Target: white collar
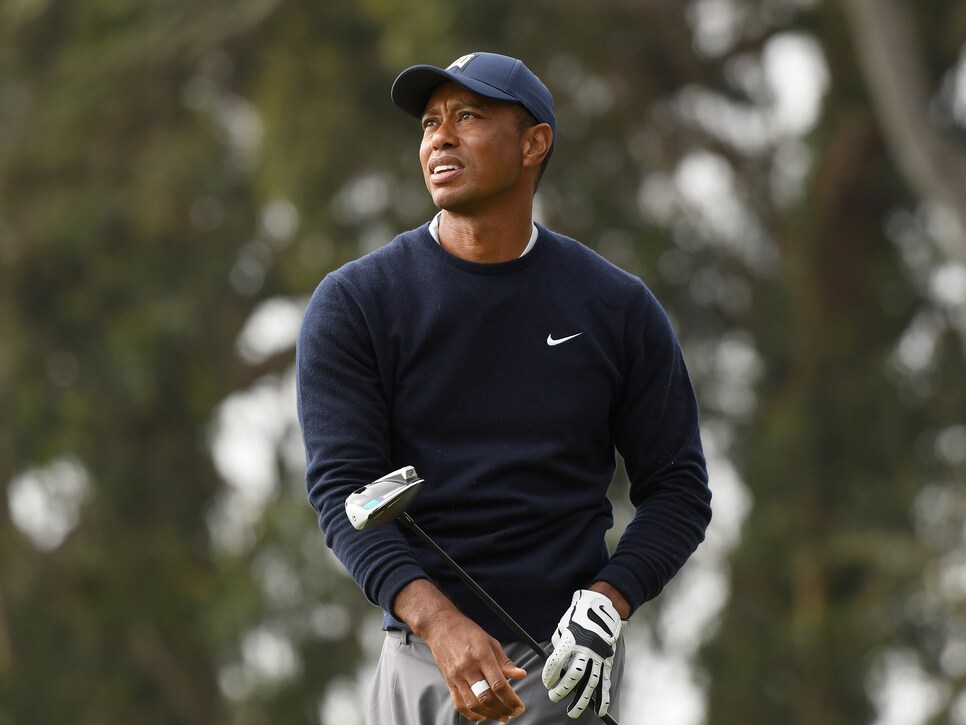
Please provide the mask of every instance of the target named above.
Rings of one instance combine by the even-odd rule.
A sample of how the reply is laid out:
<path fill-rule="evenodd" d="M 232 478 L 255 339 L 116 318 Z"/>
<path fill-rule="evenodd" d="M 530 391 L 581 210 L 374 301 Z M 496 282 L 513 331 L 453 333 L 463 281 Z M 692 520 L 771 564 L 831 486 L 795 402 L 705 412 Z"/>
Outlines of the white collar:
<path fill-rule="evenodd" d="M 440 211 L 434 216 L 429 225 L 429 232 L 437 243 L 441 245 L 439 235 L 439 225 L 442 212 Z M 530 238 L 527 245 L 520 256 L 521 258 L 531 251 L 535 244 L 538 236 L 538 231 L 535 224 L 531 222 L 532 229 Z"/>

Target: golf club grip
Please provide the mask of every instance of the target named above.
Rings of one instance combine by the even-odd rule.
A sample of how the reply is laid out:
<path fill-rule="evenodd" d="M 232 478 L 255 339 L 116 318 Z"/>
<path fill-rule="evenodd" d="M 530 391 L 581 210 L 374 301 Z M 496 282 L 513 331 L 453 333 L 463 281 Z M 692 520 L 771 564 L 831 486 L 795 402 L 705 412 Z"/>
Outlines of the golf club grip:
<path fill-rule="evenodd" d="M 439 555 L 446 563 L 450 565 L 460 578 L 479 597 L 518 635 L 523 639 L 538 656 L 544 661 L 548 660 L 549 655 L 535 639 L 531 636 L 478 584 L 427 534 L 423 531 L 407 513 L 403 512 L 397 519 L 413 531 Z M 608 725 L 618 725 L 617 721 L 612 718 L 608 713 L 598 717 Z"/>

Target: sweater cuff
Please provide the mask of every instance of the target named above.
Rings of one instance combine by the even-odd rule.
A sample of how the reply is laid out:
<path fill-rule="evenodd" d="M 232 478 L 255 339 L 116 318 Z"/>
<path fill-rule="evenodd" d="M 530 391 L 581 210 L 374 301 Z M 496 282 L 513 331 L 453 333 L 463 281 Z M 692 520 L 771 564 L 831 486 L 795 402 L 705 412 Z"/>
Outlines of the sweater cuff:
<path fill-rule="evenodd" d="M 419 566 L 415 564 L 406 564 L 396 568 L 386 577 L 378 591 L 377 602 L 388 615 L 400 622 L 394 611 L 393 605 L 398 594 L 411 582 L 420 579 L 430 579 L 425 571 Z"/>
<path fill-rule="evenodd" d="M 644 603 L 657 596 L 661 588 L 651 582 L 643 581 L 640 572 L 631 570 L 619 563 L 610 562 L 595 576 L 595 581 L 603 581 L 613 586 L 623 596 L 630 606 L 629 618 Z"/>

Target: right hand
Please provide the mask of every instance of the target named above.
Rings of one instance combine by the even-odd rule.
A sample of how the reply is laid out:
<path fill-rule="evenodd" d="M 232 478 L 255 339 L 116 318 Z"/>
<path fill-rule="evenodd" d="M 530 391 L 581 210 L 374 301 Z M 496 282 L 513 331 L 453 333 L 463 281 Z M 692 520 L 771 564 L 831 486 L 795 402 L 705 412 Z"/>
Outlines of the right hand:
<path fill-rule="evenodd" d="M 509 718 L 521 715 L 525 709 L 523 703 L 509 684 L 509 680 L 526 677 L 526 671 L 516 666 L 503 650 L 499 642 L 455 608 L 444 613 L 438 613 L 421 635 L 430 647 L 437 665 L 449 688 L 454 708 L 464 717 L 472 721 L 493 720 L 508 722 Z M 477 695 L 472 692 L 472 684 L 485 679 L 491 687 Z"/>

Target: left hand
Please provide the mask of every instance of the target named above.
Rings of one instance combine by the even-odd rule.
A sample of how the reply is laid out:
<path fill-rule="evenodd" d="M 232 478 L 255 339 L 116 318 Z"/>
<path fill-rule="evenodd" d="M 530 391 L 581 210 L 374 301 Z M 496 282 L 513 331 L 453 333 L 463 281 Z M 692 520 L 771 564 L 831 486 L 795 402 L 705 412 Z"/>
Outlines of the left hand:
<path fill-rule="evenodd" d="M 625 624 L 607 596 L 591 590 L 579 590 L 573 594 L 571 605 L 561 619 L 552 638 L 554 648 L 543 669 L 542 678 L 552 701 L 558 702 L 572 692 L 576 693 L 567 711 L 569 718 L 579 718 L 593 699 L 596 713 L 601 716 L 606 714 L 610 701 L 610 676 L 617 642 Z"/>

